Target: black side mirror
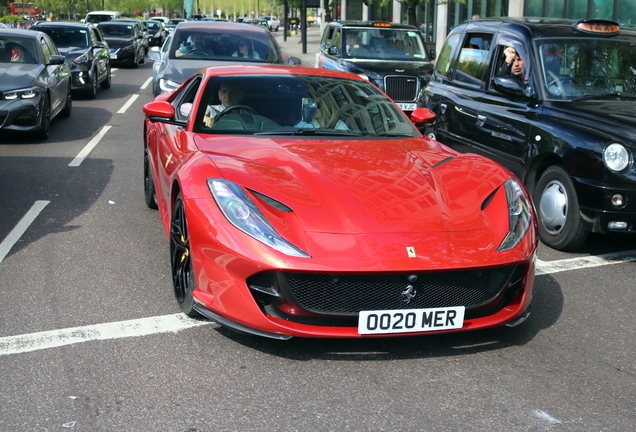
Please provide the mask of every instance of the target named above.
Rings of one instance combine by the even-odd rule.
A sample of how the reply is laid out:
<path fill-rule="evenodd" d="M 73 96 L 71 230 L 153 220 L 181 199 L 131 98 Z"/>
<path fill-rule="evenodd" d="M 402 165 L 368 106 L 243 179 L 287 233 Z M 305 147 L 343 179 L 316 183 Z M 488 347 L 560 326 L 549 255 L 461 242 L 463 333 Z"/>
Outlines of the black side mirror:
<path fill-rule="evenodd" d="M 429 57 L 431 61 L 434 61 L 436 58 L 436 50 L 434 49 L 430 49 L 429 53 Z"/>
<path fill-rule="evenodd" d="M 338 47 L 334 46 L 330 46 L 327 51 L 329 55 L 333 55 L 334 56 L 338 55 L 339 51 Z"/>
<path fill-rule="evenodd" d="M 504 94 L 509 95 L 530 97 L 534 97 L 534 92 L 530 86 L 520 83 L 518 79 L 512 77 L 505 76 L 501 77 L 493 77 L 491 81 L 491 86 L 496 90 Z"/>
<path fill-rule="evenodd" d="M 287 62 L 288 66 L 301 66 L 302 64 L 301 60 L 297 57 L 292 57 L 294 56 L 290 57 L 289 58 Z"/>
<path fill-rule="evenodd" d="M 65 56 L 61 55 L 51 55 L 51 56 L 48 63 L 46 64 L 51 65 L 60 65 L 65 63 Z"/>

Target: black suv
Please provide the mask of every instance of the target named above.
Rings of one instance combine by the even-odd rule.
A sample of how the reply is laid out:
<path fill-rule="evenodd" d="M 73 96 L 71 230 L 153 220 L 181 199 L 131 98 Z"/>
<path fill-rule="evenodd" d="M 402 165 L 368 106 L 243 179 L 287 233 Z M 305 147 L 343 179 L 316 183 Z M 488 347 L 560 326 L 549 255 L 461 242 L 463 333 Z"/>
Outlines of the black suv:
<path fill-rule="evenodd" d="M 537 18 L 508 18 L 504 19 L 482 19 L 462 24 L 451 31 L 439 56 L 431 81 L 420 95 L 419 105 L 437 113 L 437 124 L 428 135 L 460 151 L 478 153 L 491 158 L 508 168 L 522 180 L 533 195 L 539 218 L 540 240 L 555 249 L 571 250 L 583 245 L 589 232 L 608 233 L 636 233 L 636 168 L 633 163 L 636 145 L 636 32 L 620 28 L 615 22 L 601 20 L 572 20 Z M 512 70 L 504 51 L 512 49 L 523 63 L 521 69 Z"/>
<path fill-rule="evenodd" d="M 343 71 L 352 72 L 369 81 L 385 92 L 402 110 L 409 114 L 416 108 L 417 95 L 422 87 L 426 85 L 433 67 L 423 39 L 418 29 L 409 25 L 384 22 L 354 21 L 333 21 L 328 24 L 324 31 L 315 61 L 315 67 Z"/>
<path fill-rule="evenodd" d="M 72 90 L 76 92 L 82 92 L 92 99 L 96 97 L 99 85 L 103 90 L 111 87 L 111 70 L 108 44 L 104 40 L 100 31 L 92 24 L 52 22 L 40 22 L 30 28 L 45 33 L 51 38 L 62 55 L 66 56 L 66 62 L 72 74 Z"/>

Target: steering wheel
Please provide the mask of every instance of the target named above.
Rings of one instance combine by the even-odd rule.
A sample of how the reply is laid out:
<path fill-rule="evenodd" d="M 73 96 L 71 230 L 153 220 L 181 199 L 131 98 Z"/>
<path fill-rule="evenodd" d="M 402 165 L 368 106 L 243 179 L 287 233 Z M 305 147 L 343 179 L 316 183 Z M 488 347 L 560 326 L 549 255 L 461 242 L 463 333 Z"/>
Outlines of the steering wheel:
<path fill-rule="evenodd" d="M 257 116 L 258 114 L 250 107 L 246 105 L 236 105 L 225 108 L 221 113 L 219 113 L 214 122 L 215 123 L 216 123 L 224 116 L 232 113 L 232 111 L 238 109 L 243 111 L 242 114 L 248 114 L 252 116 Z"/>
<path fill-rule="evenodd" d="M 185 55 L 188 56 L 192 56 L 190 55 L 207 57 L 212 57 L 213 55 L 203 49 L 199 48 L 195 48 L 194 50 L 190 51 Z"/>
<path fill-rule="evenodd" d="M 560 96 L 564 96 L 566 93 L 564 86 L 564 84 L 571 84 L 575 81 L 573 79 L 567 76 L 559 76 L 552 71 L 548 71 L 549 78 L 547 88 L 554 94 Z M 553 86 L 557 88 L 555 92 L 549 89 Z"/>

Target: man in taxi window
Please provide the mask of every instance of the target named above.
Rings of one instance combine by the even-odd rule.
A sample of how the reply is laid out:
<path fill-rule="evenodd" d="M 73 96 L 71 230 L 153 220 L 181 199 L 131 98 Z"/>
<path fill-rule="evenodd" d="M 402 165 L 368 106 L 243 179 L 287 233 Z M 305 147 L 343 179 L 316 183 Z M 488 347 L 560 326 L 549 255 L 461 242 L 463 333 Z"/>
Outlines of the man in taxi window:
<path fill-rule="evenodd" d="M 518 81 L 520 85 L 525 85 L 525 79 L 524 74 L 525 70 L 524 67 L 524 62 L 518 53 L 514 48 L 509 46 L 505 48 L 504 52 L 505 60 L 496 76 L 501 76 L 503 77 L 508 76 L 514 78 Z"/>

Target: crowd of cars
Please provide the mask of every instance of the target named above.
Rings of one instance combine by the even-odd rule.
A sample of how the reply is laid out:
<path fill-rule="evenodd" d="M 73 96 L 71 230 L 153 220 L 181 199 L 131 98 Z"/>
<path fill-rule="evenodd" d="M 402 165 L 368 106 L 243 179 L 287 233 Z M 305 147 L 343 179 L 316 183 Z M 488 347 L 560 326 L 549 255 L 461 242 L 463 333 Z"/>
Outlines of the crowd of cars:
<path fill-rule="evenodd" d="M 300 68 L 300 59 L 284 56 L 271 33 L 278 28 L 276 16 L 259 24 L 195 21 L 179 23 L 167 32 L 165 19 L 152 19 L 158 26 L 113 16 L 104 21 L 96 15 L 97 24 L 48 23 L 34 26 L 33 31 L 0 30 L 0 60 L 11 76 L 34 74 L 10 88 L 0 79 L 0 110 L 9 107 L 1 125 L 10 130 L 31 131 L 46 139 L 52 117 L 71 114 L 71 89 L 95 98 L 97 87 L 110 88 L 110 66 L 116 62 L 136 67 L 147 57 L 153 62 L 153 102 L 144 106 L 144 198 L 148 207 L 157 209 L 169 241 L 174 295 L 184 314 L 204 316 L 235 330 L 282 340 L 292 337 L 367 337 L 417 335 L 520 324 L 530 315 L 538 238 L 556 249 L 571 250 L 581 245 L 588 232 L 634 232 L 636 171 L 633 160 L 636 83 L 631 48 L 636 35 L 608 21 L 482 19 L 455 27 L 434 64 L 418 28 L 400 24 L 342 21 L 327 24 L 313 68 Z M 523 76 L 500 75 L 509 48 L 526 59 Z M 32 55 L 19 57 L 12 44 L 19 39 Z"/>

